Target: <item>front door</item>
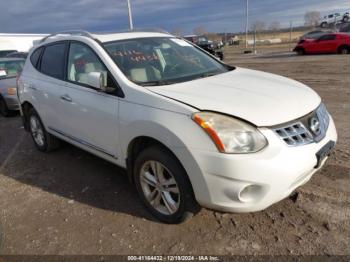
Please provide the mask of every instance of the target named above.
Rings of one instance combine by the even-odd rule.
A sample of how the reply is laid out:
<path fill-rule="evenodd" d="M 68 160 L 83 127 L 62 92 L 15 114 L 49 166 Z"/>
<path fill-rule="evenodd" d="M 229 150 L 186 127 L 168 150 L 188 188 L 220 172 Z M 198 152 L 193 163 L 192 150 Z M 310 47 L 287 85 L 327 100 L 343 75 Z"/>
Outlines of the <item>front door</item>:
<path fill-rule="evenodd" d="M 108 94 L 89 86 L 87 80 L 88 74 L 92 72 L 99 72 L 103 74 L 105 81 L 104 85 L 110 89 L 116 88 L 116 85 L 105 66 L 89 46 L 78 42 L 72 42 L 69 46 L 66 76 L 67 80 L 65 86 L 60 88 L 58 112 L 62 117 L 64 123 L 59 130 L 54 130 L 77 142 L 110 156 L 117 157 L 118 153 L 118 97 L 112 94 Z"/>

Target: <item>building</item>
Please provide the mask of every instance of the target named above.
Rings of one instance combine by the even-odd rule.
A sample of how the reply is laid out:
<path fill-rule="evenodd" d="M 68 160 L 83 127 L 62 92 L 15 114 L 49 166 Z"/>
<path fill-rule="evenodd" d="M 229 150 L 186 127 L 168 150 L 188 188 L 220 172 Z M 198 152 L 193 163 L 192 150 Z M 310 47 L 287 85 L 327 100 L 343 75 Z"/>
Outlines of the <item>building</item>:
<path fill-rule="evenodd" d="M 13 51 L 24 52 L 28 52 L 30 49 L 35 43 L 35 42 L 40 40 L 47 35 L 43 34 L 4 34 L 0 33 L 0 52 Z"/>

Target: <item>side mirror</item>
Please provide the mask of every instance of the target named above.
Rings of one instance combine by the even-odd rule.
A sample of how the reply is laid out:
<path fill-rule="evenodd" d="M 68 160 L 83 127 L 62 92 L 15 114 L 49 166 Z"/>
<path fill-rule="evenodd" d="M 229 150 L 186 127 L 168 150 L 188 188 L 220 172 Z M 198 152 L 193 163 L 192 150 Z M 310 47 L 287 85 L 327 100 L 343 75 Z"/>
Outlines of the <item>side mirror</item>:
<path fill-rule="evenodd" d="M 90 86 L 100 90 L 103 91 L 105 91 L 104 80 L 104 75 L 100 72 L 89 72 L 87 76 L 87 82 Z"/>

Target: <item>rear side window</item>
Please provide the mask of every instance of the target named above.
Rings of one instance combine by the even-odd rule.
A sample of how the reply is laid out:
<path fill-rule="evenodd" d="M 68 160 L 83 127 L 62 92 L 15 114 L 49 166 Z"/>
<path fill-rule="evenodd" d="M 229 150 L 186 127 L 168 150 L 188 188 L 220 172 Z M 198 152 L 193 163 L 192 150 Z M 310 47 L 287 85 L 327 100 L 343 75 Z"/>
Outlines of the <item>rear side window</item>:
<path fill-rule="evenodd" d="M 47 75 L 55 78 L 62 79 L 64 78 L 64 69 L 65 57 L 66 43 L 61 43 L 57 44 L 46 46 L 41 60 L 41 72 Z"/>
<path fill-rule="evenodd" d="M 332 34 L 334 35 L 325 35 L 319 38 L 319 41 L 326 41 L 335 40 L 336 39 L 336 35 Z"/>
<path fill-rule="evenodd" d="M 40 48 L 36 49 L 32 54 L 30 58 L 30 60 L 32 64 L 35 68 L 38 68 L 38 63 L 41 53 L 43 49 L 41 46 Z"/>

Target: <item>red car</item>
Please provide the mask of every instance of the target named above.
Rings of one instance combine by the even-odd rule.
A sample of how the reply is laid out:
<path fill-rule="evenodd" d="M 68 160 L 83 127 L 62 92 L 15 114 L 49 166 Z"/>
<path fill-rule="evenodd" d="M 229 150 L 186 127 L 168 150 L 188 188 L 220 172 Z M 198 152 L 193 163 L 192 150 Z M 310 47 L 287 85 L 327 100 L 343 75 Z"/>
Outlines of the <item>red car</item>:
<path fill-rule="evenodd" d="M 294 50 L 296 52 L 300 55 L 306 54 L 329 53 L 350 54 L 350 34 L 340 33 L 329 33 L 322 36 L 316 39 L 310 39 L 300 40 Z"/>

